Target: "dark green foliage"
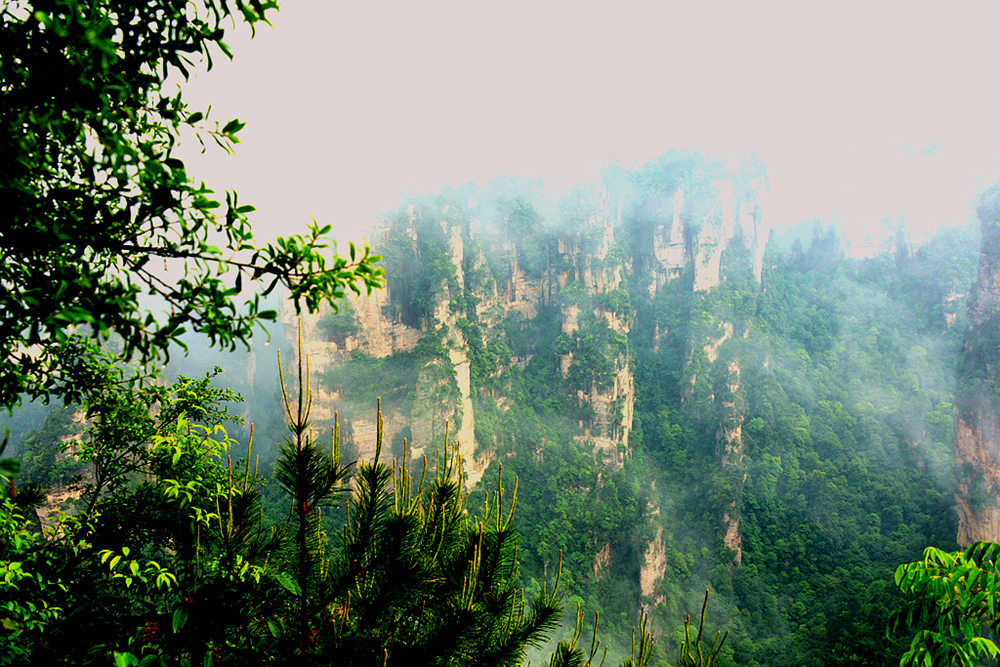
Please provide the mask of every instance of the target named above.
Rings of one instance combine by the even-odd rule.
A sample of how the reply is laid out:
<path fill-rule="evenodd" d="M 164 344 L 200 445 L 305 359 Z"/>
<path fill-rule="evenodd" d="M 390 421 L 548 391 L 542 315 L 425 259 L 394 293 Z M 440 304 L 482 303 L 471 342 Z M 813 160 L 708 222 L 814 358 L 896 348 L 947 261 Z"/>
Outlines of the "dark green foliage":
<path fill-rule="evenodd" d="M 323 594 L 314 595 L 314 587 L 322 586 L 323 542 L 320 531 L 320 513 L 323 508 L 332 505 L 337 497 L 346 493 L 346 483 L 349 473 L 349 466 L 342 465 L 339 459 L 339 433 L 335 431 L 333 438 L 333 456 L 321 452 L 313 436 L 309 415 L 312 397 L 308 390 L 303 391 L 303 360 L 300 353 L 298 372 L 298 395 L 294 409 L 289 400 L 283 375 L 281 381 L 290 435 L 279 447 L 279 456 L 274 467 L 274 479 L 291 500 L 291 515 L 294 543 L 290 558 L 294 586 L 282 584 L 298 598 L 292 625 L 298 638 L 299 652 L 311 641 L 312 617 L 315 613 L 315 599 Z"/>
<path fill-rule="evenodd" d="M 81 514 L 66 518 L 51 538 L 25 541 L 15 513 L 3 516 L 9 538 L 4 544 L 3 564 L 8 568 L 15 559 L 35 577 L 41 588 L 35 591 L 8 581 L 7 590 L 28 609 L 50 590 L 52 612 L 44 625 L 33 625 L 27 618 L 14 616 L 4 640 L 14 658 L 30 656 L 32 662 L 48 664 L 107 663 L 113 649 L 124 651 L 140 641 L 162 655 L 202 655 L 228 631 L 251 631 L 260 608 L 243 604 L 248 588 L 272 549 L 266 531 L 259 530 L 256 480 L 247 464 L 236 473 L 219 459 L 231 444 L 220 429 L 222 414 L 217 401 L 230 397 L 224 392 L 199 390 L 208 387 L 208 380 L 183 380 L 169 390 L 135 393 L 109 373 L 95 375 L 96 386 L 90 387 L 92 420 L 82 446 L 90 466 L 84 497 L 86 507 Z"/>
<path fill-rule="evenodd" d="M 631 299 L 627 290 L 623 288 L 618 288 L 611 291 L 600 293 L 595 300 L 597 305 L 604 310 L 626 318 L 633 314 L 633 307 L 631 303 Z"/>
<path fill-rule="evenodd" d="M 450 240 L 445 234 L 436 214 L 440 209 L 421 202 L 399 210 L 388 219 L 390 232 L 383 246 L 389 289 L 393 296 L 389 306 L 403 323 L 419 329 L 432 322 L 434 308 L 443 290 L 450 289 L 449 294 L 454 294 L 455 266 L 450 257 Z M 455 205 L 449 202 L 441 204 L 441 208 Z M 461 214 L 452 211 L 452 216 Z"/>
<path fill-rule="evenodd" d="M 613 384 L 615 376 L 627 357 L 628 345 L 626 336 L 611 329 L 603 319 L 598 320 L 592 317 L 586 317 L 584 323 L 574 337 L 573 343 L 567 351 L 573 353 L 573 363 L 569 373 L 570 387 L 589 393 L 592 385 L 602 390 L 608 390 Z"/>
<path fill-rule="evenodd" d="M 0 664 L 173 664 L 262 665 L 267 664 L 518 665 L 529 647 L 539 648 L 560 620 L 560 578 L 527 599 L 518 584 L 518 545 L 512 517 L 517 491 L 507 494 L 500 479 L 475 518 L 467 512 L 457 449 L 446 444 L 432 472 L 416 481 L 405 467 L 390 467 L 377 460 L 382 446 L 382 416 L 379 412 L 375 459 L 353 470 L 339 462 L 340 428 L 334 427 L 332 456 L 320 451 L 311 434 L 308 390 L 300 388 L 296 402 L 286 401 L 291 436 L 282 447 L 273 475 L 292 505 L 285 526 L 267 526 L 262 520 L 259 477 L 249 460 L 233 461 L 235 444 L 220 427 L 233 394 L 212 387 L 208 378 L 182 381 L 160 392 L 144 394 L 120 387 L 110 372 L 94 376 L 101 384 L 90 391 L 103 405 L 85 441 L 104 457 L 104 481 L 90 490 L 88 513 L 67 518 L 52 537 L 34 536 L 12 503 L 5 501 L 0 528 L 0 588 L 5 598 Z M 345 522 L 333 537 L 324 531 L 319 510 L 340 500 L 346 502 Z M 120 469 L 109 464 L 114 447 L 127 454 Z M 146 410 L 124 411 L 116 392 Z M 644 625 L 639 631 L 642 647 L 652 642 Z M 640 652 L 635 665 L 645 665 L 648 652 Z M 119 438 L 130 432 L 136 441 Z"/>
<path fill-rule="evenodd" d="M 348 337 L 357 334 L 360 330 L 360 323 L 352 306 L 348 302 L 338 305 L 337 310 L 330 309 L 318 320 L 317 325 L 322 335 L 327 339 L 343 346 Z"/>
<path fill-rule="evenodd" d="M 332 589 L 341 591 L 341 604 L 350 606 L 351 620 L 340 627 L 338 657 L 354 656 L 347 664 L 369 664 L 388 655 L 389 664 L 517 664 L 525 647 L 538 643 L 558 619 L 554 597 L 535 597 L 527 610 L 518 611 L 520 594 L 516 586 L 516 545 L 509 517 L 502 506 L 492 507 L 479 521 L 471 522 L 466 516 L 453 452 L 440 461 L 433 479 L 417 485 L 401 470 L 394 472 L 381 463 L 364 464 L 357 471 L 350 523 L 345 527 L 340 557 L 333 562 Z"/>
<path fill-rule="evenodd" d="M 25 440 L 20 456 L 21 468 L 17 478 L 19 486 L 31 484 L 49 487 L 67 485 L 80 471 L 79 461 L 65 453 L 66 440 L 75 434 L 72 418 L 75 410 L 71 407 L 59 406 L 51 409 L 39 430 L 32 431 Z"/>

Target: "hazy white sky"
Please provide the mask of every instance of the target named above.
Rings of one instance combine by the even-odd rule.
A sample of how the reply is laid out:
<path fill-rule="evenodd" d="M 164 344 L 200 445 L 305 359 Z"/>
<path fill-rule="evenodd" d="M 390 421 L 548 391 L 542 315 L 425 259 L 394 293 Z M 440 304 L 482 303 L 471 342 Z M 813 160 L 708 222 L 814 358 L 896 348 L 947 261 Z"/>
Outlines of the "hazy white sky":
<path fill-rule="evenodd" d="M 216 154 L 188 159 L 191 170 L 214 186 L 238 188 L 243 200 L 257 204 L 260 235 L 297 232 L 312 215 L 346 234 L 363 228 L 406 195 L 512 173 L 541 177 L 557 185 L 594 178 L 613 161 L 628 167 L 675 148 L 696 148 L 711 152 L 758 151 L 770 169 L 771 197 L 766 213 L 774 225 L 815 216 L 832 217 L 861 236 L 882 221 L 904 215 L 911 226 L 924 229 L 962 221 L 974 189 L 1000 177 L 1000 3 L 790 2 L 568 2 L 530 1 L 314 2 L 286 1 L 272 28 L 261 28 L 253 41 L 233 37 L 236 59 L 191 82 L 189 99 L 212 104 L 215 118 L 237 116 L 248 122 L 235 159 Z"/>

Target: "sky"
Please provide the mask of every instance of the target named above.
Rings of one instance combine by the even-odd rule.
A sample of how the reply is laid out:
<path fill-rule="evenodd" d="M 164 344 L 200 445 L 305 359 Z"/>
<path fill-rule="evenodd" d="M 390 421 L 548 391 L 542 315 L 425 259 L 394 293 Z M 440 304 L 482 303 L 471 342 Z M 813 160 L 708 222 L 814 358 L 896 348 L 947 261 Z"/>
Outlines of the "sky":
<path fill-rule="evenodd" d="M 637 166 L 676 147 L 725 154 L 758 153 L 769 168 L 770 195 L 763 211 L 774 227 L 816 217 L 839 224 L 856 243 L 871 242 L 874 231 L 903 221 L 916 237 L 949 224 L 965 223 L 974 192 L 1000 178 L 1000 85 L 1000 3 L 796 2 L 574 2 L 536 0 L 375 2 L 287 2 L 251 42 L 243 29 L 229 40 L 237 56 L 187 84 L 187 97 L 197 108 L 212 103 L 212 117 L 247 121 L 236 157 L 190 151 L 188 170 L 217 189 L 237 188 L 243 200 L 259 207 L 254 221 L 260 237 L 298 232 L 312 216 L 345 236 L 356 237 L 405 197 L 512 173 L 541 179 L 556 188 L 596 180 L 608 165 Z"/>

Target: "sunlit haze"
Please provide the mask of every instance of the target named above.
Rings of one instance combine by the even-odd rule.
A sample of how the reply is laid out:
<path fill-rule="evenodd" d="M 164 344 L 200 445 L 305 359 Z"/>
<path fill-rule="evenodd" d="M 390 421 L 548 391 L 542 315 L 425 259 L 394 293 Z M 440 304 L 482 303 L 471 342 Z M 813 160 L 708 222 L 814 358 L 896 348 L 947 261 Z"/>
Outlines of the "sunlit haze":
<path fill-rule="evenodd" d="M 1000 176 L 1000 122 L 997 118 L 1000 8 L 997 4 L 827 3 L 821 10 L 813 3 L 630 3 L 524 2 L 482 3 L 433 1 L 418 3 L 288 3 L 251 43 L 243 33 L 231 40 L 237 59 L 191 81 L 189 99 L 199 105 L 212 104 L 215 118 L 237 117 L 248 122 L 236 158 L 216 153 L 189 158 L 190 171 L 217 188 L 234 187 L 260 210 L 255 220 L 260 236 L 297 232 L 311 216 L 333 224 L 338 233 L 355 236 L 404 197 L 504 174 L 523 174 L 559 186 L 596 179 L 608 164 L 636 165 L 674 148 L 693 148 L 715 153 L 758 152 L 769 167 L 771 198 L 765 212 L 775 226 L 817 217 L 840 224 L 858 244 L 902 220 L 917 233 L 964 221 L 974 192 Z"/>

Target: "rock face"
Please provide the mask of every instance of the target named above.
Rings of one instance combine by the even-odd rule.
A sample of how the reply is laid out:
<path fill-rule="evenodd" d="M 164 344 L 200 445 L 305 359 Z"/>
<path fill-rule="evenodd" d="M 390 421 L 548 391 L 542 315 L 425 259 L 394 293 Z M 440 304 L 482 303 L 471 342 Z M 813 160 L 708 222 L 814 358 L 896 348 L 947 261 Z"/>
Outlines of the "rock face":
<path fill-rule="evenodd" d="M 655 230 L 652 245 L 655 258 L 649 292 L 652 297 L 665 283 L 681 277 L 686 269 L 693 269 L 693 288 L 697 291 L 709 291 L 720 283 L 723 253 L 735 243 L 743 245 L 751 251 L 751 265 L 756 280 L 760 282 L 763 265 L 763 255 L 770 228 L 763 221 L 761 202 L 767 187 L 762 177 L 743 184 L 717 179 L 693 192 L 683 185 L 679 186 L 670 198 L 667 217 Z"/>
<path fill-rule="evenodd" d="M 742 430 L 745 414 L 745 402 L 741 380 L 741 368 L 738 361 L 732 359 L 727 365 L 726 395 L 721 399 L 722 417 L 717 436 L 718 453 L 720 464 L 728 475 L 732 476 L 734 492 L 731 504 L 723 513 L 723 523 L 725 527 L 724 545 L 734 552 L 734 562 L 738 567 L 742 562 L 742 536 L 740 532 L 740 502 L 747 475 L 744 468 L 744 448 Z"/>
<path fill-rule="evenodd" d="M 956 497 L 959 518 L 958 541 L 964 545 L 977 540 L 1000 540 L 1000 185 L 993 187 L 982 196 L 977 210 L 981 225 L 981 249 L 977 282 L 970 300 L 969 315 L 970 325 L 960 363 L 956 404 L 958 415 L 956 430 L 956 461 L 958 465 L 959 481 Z"/>
<path fill-rule="evenodd" d="M 666 569 L 666 550 L 663 527 L 658 525 L 656 535 L 647 546 L 640 572 L 640 589 L 643 600 L 653 605 L 663 601 L 663 595 L 656 595 L 656 589 Z"/>

